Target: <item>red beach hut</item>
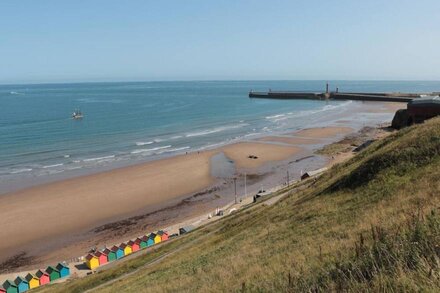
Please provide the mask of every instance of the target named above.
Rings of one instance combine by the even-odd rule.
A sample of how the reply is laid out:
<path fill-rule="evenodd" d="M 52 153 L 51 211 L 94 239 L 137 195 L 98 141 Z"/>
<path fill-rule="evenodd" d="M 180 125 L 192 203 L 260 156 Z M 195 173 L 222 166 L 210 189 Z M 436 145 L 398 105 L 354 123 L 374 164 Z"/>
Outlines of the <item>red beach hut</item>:
<path fill-rule="evenodd" d="M 161 230 L 157 232 L 158 233 L 156 234 L 161 236 L 161 241 L 165 241 L 169 239 L 169 237 L 168 233 L 165 232 Z"/>
<path fill-rule="evenodd" d="M 50 278 L 49 274 L 41 270 L 38 270 L 36 273 L 36 275 L 39 279 L 40 283 L 40 286 L 43 285 L 50 283 Z"/>
<path fill-rule="evenodd" d="M 108 263 L 108 255 L 103 252 L 99 252 L 99 251 L 95 253 L 95 255 L 98 259 L 99 260 L 99 264 L 100 266 Z"/>
<path fill-rule="evenodd" d="M 128 241 L 127 245 L 131 247 L 132 248 L 132 252 L 136 252 L 140 250 L 140 245 L 137 243 L 131 240 L 129 241 Z"/>

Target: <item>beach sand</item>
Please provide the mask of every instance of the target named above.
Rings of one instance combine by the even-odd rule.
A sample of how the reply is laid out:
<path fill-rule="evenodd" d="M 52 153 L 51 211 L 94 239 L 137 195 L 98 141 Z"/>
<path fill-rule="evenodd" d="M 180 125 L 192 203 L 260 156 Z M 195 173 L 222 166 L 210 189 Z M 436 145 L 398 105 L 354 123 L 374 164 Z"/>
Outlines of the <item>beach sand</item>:
<path fill-rule="evenodd" d="M 198 153 L 196 152 L 99 173 L 42 185 L 0 196 L 1 224 L 0 237 L 0 263 L 23 252 L 28 260 L 12 259 L 12 263 L 19 264 L 14 270 L 42 267 L 60 261 L 72 259 L 84 255 L 90 247 L 116 244 L 153 230 L 166 227 L 192 217 L 208 213 L 219 203 L 215 200 L 231 201 L 233 194 L 231 189 L 225 189 L 229 197 L 223 198 L 217 194 L 218 186 L 232 186 L 230 181 L 217 179 L 211 176 L 211 157 L 222 152 L 230 159 L 234 161 L 237 172 L 252 170 L 252 174 L 259 174 L 264 179 L 263 168 L 270 169 L 270 174 L 276 171 L 277 164 L 285 166 L 289 159 L 310 155 L 311 150 L 307 148 L 307 144 L 323 141 L 328 144 L 353 131 L 351 127 L 326 127 L 305 130 L 294 133 L 292 138 L 275 137 L 265 138 L 261 141 L 242 142 Z M 281 140 L 292 145 L 279 145 Z M 278 182 L 272 186 L 280 184 L 283 179 L 277 178 Z M 249 159 L 249 155 L 257 156 L 257 159 Z M 4 262 L 0 270 L 5 270 Z M 269 143 L 274 140 L 279 143 Z M 259 183 L 255 181 L 256 189 Z"/>
<path fill-rule="evenodd" d="M 318 144 L 324 142 L 321 140 L 317 139 L 297 137 L 287 136 L 270 136 L 259 139 L 259 141 L 272 142 L 278 142 L 286 144 L 297 145 L 303 145 Z"/>

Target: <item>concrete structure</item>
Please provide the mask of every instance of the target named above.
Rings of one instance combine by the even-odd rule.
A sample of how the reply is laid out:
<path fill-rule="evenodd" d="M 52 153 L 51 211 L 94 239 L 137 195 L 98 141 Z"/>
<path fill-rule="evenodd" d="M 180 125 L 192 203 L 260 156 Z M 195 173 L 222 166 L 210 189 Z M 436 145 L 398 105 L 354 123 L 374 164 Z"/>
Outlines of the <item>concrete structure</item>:
<path fill-rule="evenodd" d="M 48 274 L 50 278 L 50 282 L 52 282 L 60 278 L 61 278 L 60 272 L 54 267 L 50 266 L 45 270 L 47 274 Z"/>
<path fill-rule="evenodd" d="M 427 96 L 419 99 L 410 101 L 407 106 L 408 116 L 409 114 L 409 119 L 408 124 L 410 125 L 414 123 L 421 123 L 428 119 L 432 118 L 436 116 L 440 115 L 440 96 Z"/>
<path fill-rule="evenodd" d="M 307 178 L 315 176 L 327 170 L 327 168 L 323 167 L 325 168 L 322 168 L 317 170 L 305 172 L 305 173 L 301 175 L 301 180 L 307 179 Z"/>
<path fill-rule="evenodd" d="M 26 279 L 19 276 L 14 281 L 15 285 L 16 284 L 19 293 L 25 292 L 29 290 L 29 284 L 27 280 Z"/>
<path fill-rule="evenodd" d="M 28 273 L 25 277 L 29 285 L 29 289 L 31 289 L 36 288 L 40 286 L 40 281 L 38 277 L 37 276 L 30 273 Z"/>
<path fill-rule="evenodd" d="M 50 283 L 50 277 L 48 273 L 44 271 L 40 270 L 38 270 L 35 275 L 37 276 L 39 280 L 40 286 Z"/>
<path fill-rule="evenodd" d="M 92 270 L 100 266 L 99 261 L 98 257 L 97 257 L 93 254 L 88 254 L 86 257 L 86 261 L 85 263 L 88 268 Z"/>
<path fill-rule="evenodd" d="M 185 226 L 180 228 L 179 229 L 179 233 L 180 235 L 185 234 L 195 229 L 194 228 L 193 226 Z"/>

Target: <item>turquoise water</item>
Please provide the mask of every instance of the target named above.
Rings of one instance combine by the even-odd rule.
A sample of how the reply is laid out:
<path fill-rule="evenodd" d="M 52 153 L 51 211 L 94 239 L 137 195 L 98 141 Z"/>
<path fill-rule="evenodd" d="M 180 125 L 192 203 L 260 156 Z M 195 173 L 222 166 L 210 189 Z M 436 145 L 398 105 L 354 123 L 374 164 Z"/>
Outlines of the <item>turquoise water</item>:
<path fill-rule="evenodd" d="M 220 81 L 215 82 L 154 82 L 12 85 L 0 85 L 0 107 L 2 111 L 0 118 L 0 184 L 22 178 L 33 178 L 77 170 L 132 163 L 208 148 L 273 132 L 280 132 L 302 128 L 321 122 L 332 115 L 336 117 L 350 106 L 350 102 L 292 101 L 248 99 L 248 90 L 302 90 L 323 91 L 325 81 Z M 339 86 L 341 91 L 439 91 L 440 82 L 338 82 L 330 83 Z M 72 120 L 70 116 L 75 108 L 80 108 L 85 116 L 83 120 Z"/>

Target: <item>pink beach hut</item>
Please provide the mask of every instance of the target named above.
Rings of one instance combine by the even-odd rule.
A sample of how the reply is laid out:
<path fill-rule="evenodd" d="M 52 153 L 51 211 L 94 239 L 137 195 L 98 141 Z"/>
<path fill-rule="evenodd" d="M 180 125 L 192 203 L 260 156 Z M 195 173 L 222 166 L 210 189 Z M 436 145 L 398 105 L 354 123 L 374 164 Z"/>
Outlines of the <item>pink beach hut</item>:
<path fill-rule="evenodd" d="M 40 286 L 50 283 L 50 278 L 49 274 L 42 270 L 38 270 L 35 275 L 39 278 Z"/>
<path fill-rule="evenodd" d="M 99 252 L 99 251 L 95 253 L 95 255 L 98 259 L 99 263 L 100 266 L 108 263 L 108 255 L 104 252 Z"/>
<path fill-rule="evenodd" d="M 138 244 L 135 242 L 131 240 L 129 241 L 128 241 L 127 245 L 131 247 L 132 248 L 132 252 L 136 252 L 140 250 L 140 248 L 139 244 Z"/>

